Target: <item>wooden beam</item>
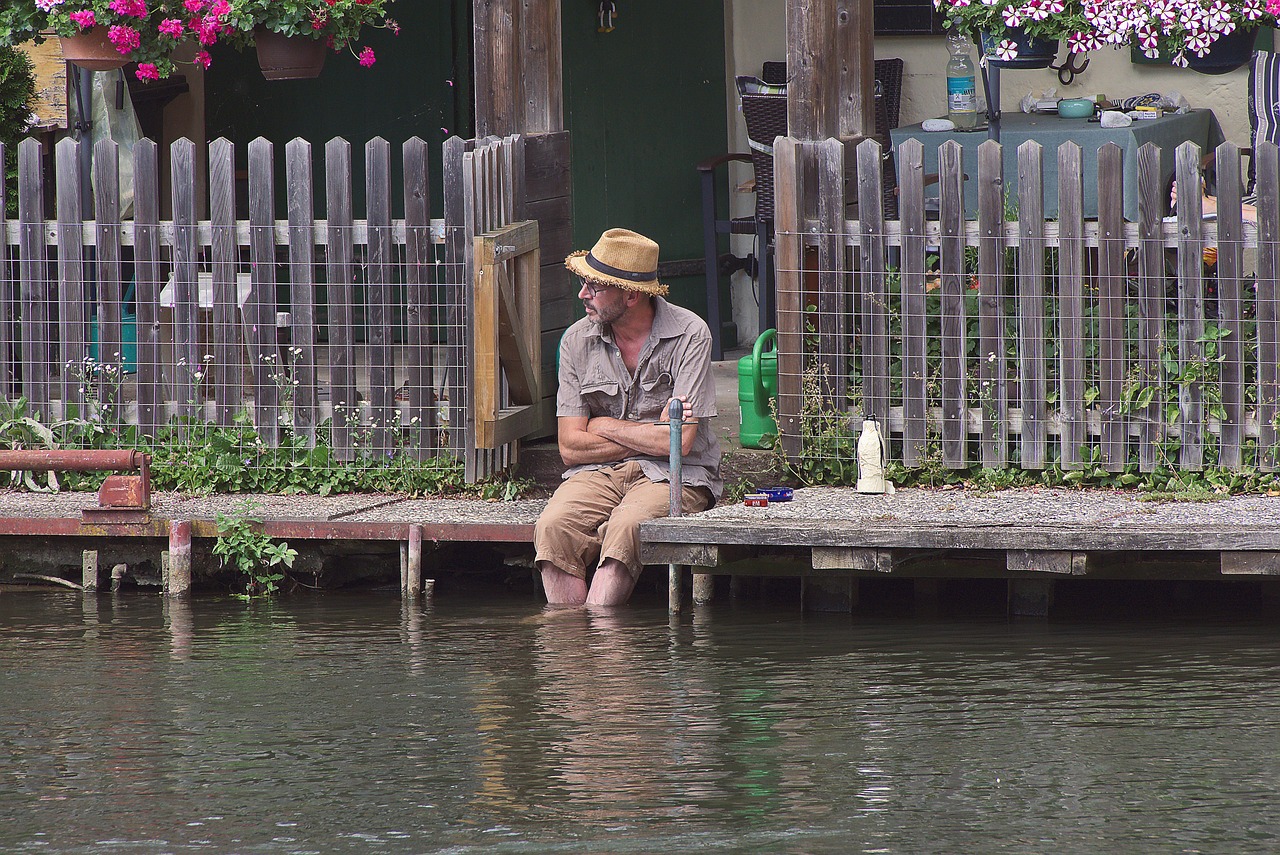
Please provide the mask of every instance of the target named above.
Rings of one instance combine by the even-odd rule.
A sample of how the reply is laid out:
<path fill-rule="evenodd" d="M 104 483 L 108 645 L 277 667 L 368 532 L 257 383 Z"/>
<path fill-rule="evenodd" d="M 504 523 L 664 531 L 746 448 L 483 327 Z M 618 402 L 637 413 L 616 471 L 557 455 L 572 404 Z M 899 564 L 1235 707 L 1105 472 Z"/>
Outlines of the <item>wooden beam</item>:
<path fill-rule="evenodd" d="M 837 124 L 836 87 L 833 82 L 836 58 L 837 0 L 788 0 L 786 22 L 788 85 L 788 135 L 799 140 L 814 141 L 836 136 Z"/>
<path fill-rule="evenodd" d="M 1006 552 L 1006 566 L 1008 570 L 1016 572 L 1031 572 L 1064 575 L 1085 575 L 1087 570 L 1087 553 L 1078 551 L 1056 550 L 1015 550 Z"/>
<path fill-rule="evenodd" d="M 520 91 L 519 45 L 516 36 L 516 0 L 473 0 L 473 35 L 475 78 L 475 132 L 477 139 L 490 135 L 503 136 L 519 131 L 516 100 Z"/>
<path fill-rule="evenodd" d="M 1225 551 L 1220 554 L 1221 574 L 1228 575 L 1280 576 L 1280 552 L 1272 551 Z"/>
<path fill-rule="evenodd" d="M 519 75 L 522 85 L 522 104 L 518 114 L 518 131 L 525 134 L 539 134 L 560 132 L 564 129 L 561 36 L 561 0 L 521 0 L 519 27 L 520 36 Z"/>
<path fill-rule="evenodd" d="M 837 135 L 843 140 L 859 137 L 872 137 L 875 133 L 874 56 L 873 39 L 874 35 L 873 0 L 836 0 L 836 39 L 838 79 L 832 82 L 838 84 L 838 104 Z"/>

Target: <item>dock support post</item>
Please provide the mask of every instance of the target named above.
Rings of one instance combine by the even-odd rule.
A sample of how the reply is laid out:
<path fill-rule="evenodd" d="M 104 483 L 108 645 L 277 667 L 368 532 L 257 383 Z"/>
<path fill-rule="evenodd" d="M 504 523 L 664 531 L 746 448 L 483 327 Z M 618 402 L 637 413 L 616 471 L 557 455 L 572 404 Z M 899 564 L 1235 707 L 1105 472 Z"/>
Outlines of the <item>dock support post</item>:
<path fill-rule="evenodd" d="M 668 419 L 670 426 L 669 465 L 669 517 L 680 517 L 682 513 L 682 446 L 683 402 L 673 398 L 668 407 Z M 669 567 L 668 578 L 668 591 L 669 613 L 676 614 L 681 611 L 682 565 L 671 563 Z"/>
<path fill-rule="evenodd" d="M 182 596 L 190 593 L 191 583 L 192 540 L 192 522 L 188 520 L 175 520 L 170 522 L 169 531 L 169 569 L 166 593 L 171 596 Z"/>
<path fill-rule="evenodd" d="M 1052 606 L 1054 589 L 1054 580 L 1045 578 L 1025 578 L 1023 579 L 1010 579 L 1008 583 L 1008 611 L 1011 616 L 1034 617 L 1047 617 Z"/>
<path fill-rule="evenodd" d="M 99 566 L 98 559 L 98 552 L 94 550 L 83 550 L 82 555 L 82 588 L 87 593 L 97 591 Z"/>
<path fill-rule="evenodd" d="M 712 574 L 704 573 L 695 573 L 693 576 L 693 598 L 695 605 L 706 605 L 710 603 L 714 596 L 715 582 L 715 578 Z"/>
<path fill-rule="evenodd" d="M 858 582 L 851 576 L 802 576 L 801 598 L 803 611 L 822 612 L 851 613 L 858 602 Z"/>
<path fill-rule="evenodd" d="M 415 524 L 410 524 L 408 535 L 407 552 L 406 595 L 416 598 L 421 595 L 423 589 L 422 572 L 422 555 L 423 551 L 422 534 L 422 526 Z"/>

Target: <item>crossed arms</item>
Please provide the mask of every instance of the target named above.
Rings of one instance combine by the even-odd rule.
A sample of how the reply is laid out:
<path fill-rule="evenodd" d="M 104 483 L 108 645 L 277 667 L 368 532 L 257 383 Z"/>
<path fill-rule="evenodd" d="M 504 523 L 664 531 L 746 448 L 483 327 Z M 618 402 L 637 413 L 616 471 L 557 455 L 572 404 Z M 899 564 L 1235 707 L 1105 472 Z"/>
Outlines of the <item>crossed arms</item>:
<path fill-rule="evenodd" d="M 558 443 L 563 462 L 569 466 L 618 461 L 638 455 L 662 457 L 668 455 L 670 448 L 670 424 L 666 422 L 638 422 L 603 416 L 570 416 L 558 418 Z M 683 395 L 678 397 L 684 404 L 684 409 L 681 442 L 683 455 L 691 452 L 698 428 L 697 419 L 692 417 L 692 407 Z"/>

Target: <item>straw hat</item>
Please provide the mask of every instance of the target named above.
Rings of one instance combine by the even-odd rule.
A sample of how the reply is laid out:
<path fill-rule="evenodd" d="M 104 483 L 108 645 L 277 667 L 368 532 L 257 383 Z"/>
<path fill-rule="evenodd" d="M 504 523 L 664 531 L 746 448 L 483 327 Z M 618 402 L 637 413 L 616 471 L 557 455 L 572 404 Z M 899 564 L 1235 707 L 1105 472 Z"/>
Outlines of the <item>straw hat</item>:
<path fill-rule="evenodd" d="M 566 267 L 573 273 L 594 285 L 615 287 L 656 296 L 665 296 L 669 288 L 657 281 L 659 246 L 653 240 L 630 230 L 616 228 L 605 231 L 590 251 L 578 251 L 571 254 L 565 260 Z"/>

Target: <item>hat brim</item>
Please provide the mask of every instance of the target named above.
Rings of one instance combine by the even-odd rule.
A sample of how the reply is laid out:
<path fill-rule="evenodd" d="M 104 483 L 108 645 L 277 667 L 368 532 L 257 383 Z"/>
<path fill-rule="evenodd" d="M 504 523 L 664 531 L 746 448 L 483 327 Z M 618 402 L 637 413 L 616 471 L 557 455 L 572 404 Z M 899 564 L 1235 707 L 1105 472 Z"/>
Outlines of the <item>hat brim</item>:
<path fill-rule="evenodd" d="M 614 287 L 655 296 L 666 296 L 670 289 L 656 279 L 639 282 L 611 276 L 600 272 L 589 266 L 585 259 L 589 252 L 584 250 L 571 253 L 565 260 L 565 266 L 573 273 L 593 285 L 604 287 Z"/>

